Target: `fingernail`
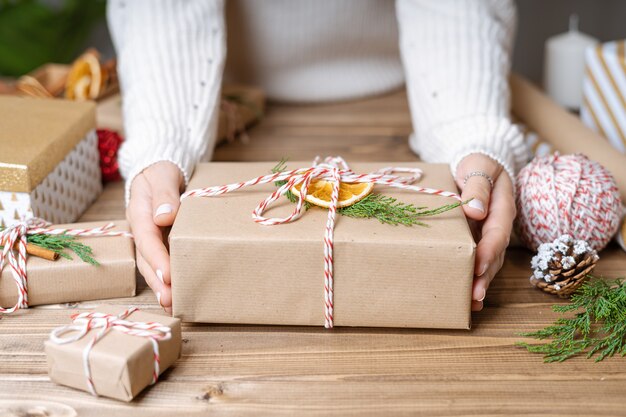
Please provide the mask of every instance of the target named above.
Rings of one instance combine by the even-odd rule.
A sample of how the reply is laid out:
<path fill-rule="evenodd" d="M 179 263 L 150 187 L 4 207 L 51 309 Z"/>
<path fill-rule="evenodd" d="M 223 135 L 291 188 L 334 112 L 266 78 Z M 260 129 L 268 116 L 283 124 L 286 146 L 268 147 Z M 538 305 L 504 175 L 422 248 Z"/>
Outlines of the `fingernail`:
<path fill-rule="evenodd" d="M 485 211 L 483 203 L 479 200 L 475 198 L 468 203 L 469 208 L 470 207 L 478 210 L 482 213 L 486 212 Z"/>
<path fill-rule="evenodd" d="M 483 275 L 484 275 L 487 270 L 489 265 L 487 264 L 483 264 L 477 276 L 479 277 Z"/>
<path fill-rule="evenodd" d="M 156 209 L 155 214 L 154 216 L 157 217 L 164 214 L 168 214 L 172 213 L 173 209 L 172 205 L 168 204 L 169 203 L 165 203 L 163 204 L 162 204 Z"/>
<path fill-rule="evenodd" d="M 156 295 L 157 300 L 160 306 L 163 308 L 162 304 L 161 303 L 161 293 L 159 292 L 157 292 Z"/>
<path fill-rule="evenodd" d="M 156 275 L 158 279 L 159 279 L 161 283 L 165 285 L 163 276 L 163 272 L 159 269 L 156 270 Z"/>
<path fill-rule="evenodd" d="M 485 299 L 486 295 L 486 291 L 487 290 L 483 289 L 483 293 L 482 297 L 477 300 L 477 301 L 481 302 Z"/>

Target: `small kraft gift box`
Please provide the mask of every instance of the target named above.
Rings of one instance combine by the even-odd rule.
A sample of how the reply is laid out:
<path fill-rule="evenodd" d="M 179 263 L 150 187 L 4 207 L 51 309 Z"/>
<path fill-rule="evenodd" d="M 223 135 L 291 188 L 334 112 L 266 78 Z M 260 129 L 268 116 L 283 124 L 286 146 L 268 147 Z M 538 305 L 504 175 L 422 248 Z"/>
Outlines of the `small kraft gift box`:
<path fill-rule="evenodd" d="M 222 95 L 218 120 L 217 143 L 231 140 L 262 118 L 265 110 L 265 93 L 260 89 L 252 86 L 232 84 L 222 85 Z M 96 107 L 98 129 L 108 129 L 123 135 L 122 98 L 118 93 L 100 101 Z"/>
<path fill-rule="evenodd" d="M 129 225 L 124 221 L 89 223 L 79 223 L 53 226 L 42 224 L 36 219 L 31 219 L 22 225 L 0 231 L 0 247 L 9 239 L 16 240 L 13 251 L 0 253 L 0 259 L 4 267 L 0 272 L 0 313 L 11 313 L 16 310 L 38 305 L 134 296 L 136 288 L 136 275 L 134 242 L 129 233 Z M 73 250 L 62 250 L 66 257 L 60 256 L 51 250 L 37 246 L 45 236 L 57 237 L 53 245 L 60 240 L 72 239 L 71 246 L 78 249 L 85 261 Z M 35 238 L 35 243 L 28 242 L 25 246 L 25 262 L 21 263 L 19 236 L 12 232 L 23 233 L 28 238 Z M 54 256 L 42 257 L 41 250 Z"/>
<path fill-rule="evenodd" d="M 2 118 L 2 127 L 0 131 L 0 227 L 8 227 L 24 219 L 39 217 L 54 223 L 74 223 L 102 191 L 95 123 L 95 104 L 91 102 L 75 102 L 57 99 L 39 99 L 8 96 L 0 96 L 0 114 Z"/>
<path fill-rule="evenodd" d="M 346 182 L 375 181 L 374 192 L 420 208 L 434 208 L 454 202 L 456 187 L 447 165 L 416 163 L 353 163 L 350 170 L 341 160 L 342 170 L 320 166 L 299 170 L 292 178 L 283 173 L 271 174 L 272 163 L 205 163 L 197 167 L 183 200 L 170 236 L 173 306 L 174 315 L 185 321 L 196 322 L 285 325 L 395 327 L 469 329 L 471 322 L 471 298 L 475 245 L 461 207 L 457 207 L 423 220 L 427 227 L 384 224 L 375 219 L 353 218 L 338 212 L 332 223 L 329 216 L 331 209 L 311 206 L 294 215 L 295 203 L 280 195 L 275 180 L 286 182 L 296 177 L 303 181 L 308 173 L 334 175 L 339 173 Z M 423 171 L 421 180 L 409 186 L 389 168 L 381 174 L 380 168 L 392 166 L 402 173 Z M 289 162 L 289 168 L 312 167 L 310 162 Z M 263 212 L 274 202 L 266 215 L 272 218 L 263 218 Z"/>
<path fill-rule="evenodd" d="M 158 380 L 159 375 L 173 364 L 181 355 L 181 327 L 180 320 L 162 315 L 147 313 L 134 307 L 126 308 L 108 305 L 102 305 L 93 310 L 73 315 L 71 324 L 54 329 L 45 344 L 49 377 L 56 383 L 89 392 L 96 396 L 104 396 L 124 401 L 130 401 L 144 389 Z"/>

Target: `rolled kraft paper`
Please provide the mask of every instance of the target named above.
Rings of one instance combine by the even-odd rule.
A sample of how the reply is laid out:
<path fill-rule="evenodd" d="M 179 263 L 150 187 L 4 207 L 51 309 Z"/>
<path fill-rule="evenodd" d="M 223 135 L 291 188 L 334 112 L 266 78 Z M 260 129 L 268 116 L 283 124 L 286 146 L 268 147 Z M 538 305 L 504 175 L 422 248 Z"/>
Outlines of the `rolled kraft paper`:
<path fill-rule="evenodd" d="M 605 166 L 613 175 L 619 188 L 623 203 L 626 202 L 626 155 L 622 154 L 613 148 L 607 140 L 583 124 L 581 120 L 558 105 L 529 81 L 513 73 L 510 79 L 512 98 L 512 112 L 518 118 L 541 138 L 551 144 L 555 149 L 564 154 L 581 153 Z"/>

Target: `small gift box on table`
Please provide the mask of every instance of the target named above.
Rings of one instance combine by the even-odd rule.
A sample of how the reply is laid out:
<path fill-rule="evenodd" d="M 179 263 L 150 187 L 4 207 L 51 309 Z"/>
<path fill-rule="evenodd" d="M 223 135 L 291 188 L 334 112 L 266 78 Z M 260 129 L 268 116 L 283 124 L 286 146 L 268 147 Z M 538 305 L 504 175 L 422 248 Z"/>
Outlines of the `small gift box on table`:
<path fill-rule="evenodd" d="M 583 87 L 583 101 L 581 109 L 581 119 L 588 126 L 606 138 L 614 148 L 625 154 L 626 152 L 626 40 L 603 43 L 586 51 L 586 69 Z"/>
<path fill-rule="evenodd" d="M 75 242 L 83 244 L 82 248 L 91 248 L 91 256 L 97 265 L 81 260 L 77 254 L 70 251 L 66 252 L 72 259 L 61 257 L 53 261 L 36 256 L 27 256 L 24 266 L 20 265 L 19 243 L 14 243 L 13 260 L 8 254 L 2 256 L 4 267 L 0 272 L 0 308 L 9 313 L 17 309 L 36 305 L 135 296 L 136 282 L 134 243 L 128 233 L 129 227 L 125 221 L 117 221 L 111 224 L 101 223 L 81 223 L 38 228 L 32 219 L 24 224 L 26 235 L 39 233 L 43 230 L 50 230 L 54 233 L 67 234 L 76 234 Z M 0 236 L 0 247 L 4 244 L 3 237 L 9 238 L 13 229 L 5 229 Z"/>
<path fill-rule="evenodd" d="M 328 223 L 329 210 L 316 207 L 301 212 L 301 217 L 290 215 L 297 205 L 276 194 L 278 189 L 274 182 L 288 177 L 267 176 L 262 181 L 257 178 L 270 172 L 272 163 L 206 163 L 198 166 L 188 187 L 194 189 L 216 185 L 209 193 L 190 191 L 185 195 L 170 236 L 173 306 L 174 315 L 185 321 L 253 324 L 400 327 L 469 329 L 475 245 L 461 207 L 423 220 L 429 227 L 382 224 L 375 219 L 354 218 L 337 214 L 335 227 Z M 420 186 L 446 190 L 456 190 L 448 165 L 416 163 L 355 163 L 350 165 L 355 173 L 371 173 L 389 165 L 423 169 L 423 179 L 407 190 L 401 180 L 380 174 L 373 192 L 419 207 L 436 207 L 454 202 L 454 194 L 436 190 L 415 191 Z M 289 217 L 283 224 L 261 219 L 269 194 L 278 199 L 267 215 L 273 217 Z M 311 162 L 289 162 L 289 168 L 310 167 Z M 261 207 L 254 210 L 258 223 L 251 220 L 251 211 L 261 202 Z M 200 198 L 205 194 L 216 195 L 209 198 Z M 433 192 L 440 195 L 428 195 L 423 192 Z M 364 176 L 354 174 L 357 181 Z M 235 183 L 251 180 L 245 185 Z"/>
<path fill-rule="evenodd" d="M 0 96 L 0 113 L 2 117 L 2 127 L 0 131 L 0 227 L 8 227 L 25 218 L 40 217 L 55 223 L 67 223 L 75 221 L 99 195 L 102 189 L 97 138 L 95 131 L 95 104 L 88 102 L 77 102 L 55 99 L 39 99 L 8 96 Z"/>
<path fill-rule="evenodd" d="M 98 307 L 93 311 L 73 315 L 73 324 L 54 329 L 45 345 L 49 375 L 53 382 L 100 395 L 124 401 L 130 401 L 145 388 L 149 385 L 156 382 L 160 374 L 169 367 L 180 357 L 181 347 L 181 327 L 180 320 L 162 315 L 152 314 L 133 308 L 126 309 L 108 305 Z"/>
<path fill-rule="evenodd" d="M 246 128 L 262 118 L 265 110 L 265 96 L 262 90 L 253 86 L 225 84 L 222 88 L 222 96 L 218 122 L 217 143 L 233 139 L 236 135 L 246 130 Z M 111 130 L 123 135 L 122 98 L 121 94 L 115 94 L 100 101 L 97 106 L 97 125 L 99 129 Z"/>

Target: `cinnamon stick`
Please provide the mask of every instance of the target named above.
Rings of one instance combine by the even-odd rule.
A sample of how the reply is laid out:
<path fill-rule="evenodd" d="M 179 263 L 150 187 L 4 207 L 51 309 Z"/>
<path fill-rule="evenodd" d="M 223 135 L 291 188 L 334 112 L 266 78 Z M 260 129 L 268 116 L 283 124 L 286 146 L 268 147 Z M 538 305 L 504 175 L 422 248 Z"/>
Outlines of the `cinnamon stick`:
<path fill-rule="evenodd" d="M 26 247 L 26 251 L 28 255 L 35 256 L 48 260 L 52 261 L 56 261 L 59 257 L 58 253 L 52 250 L 48 249 L 42 247 L 31 243 L 27 243 Z M 17 249 L 17 243 L 14 247 Z"/>

